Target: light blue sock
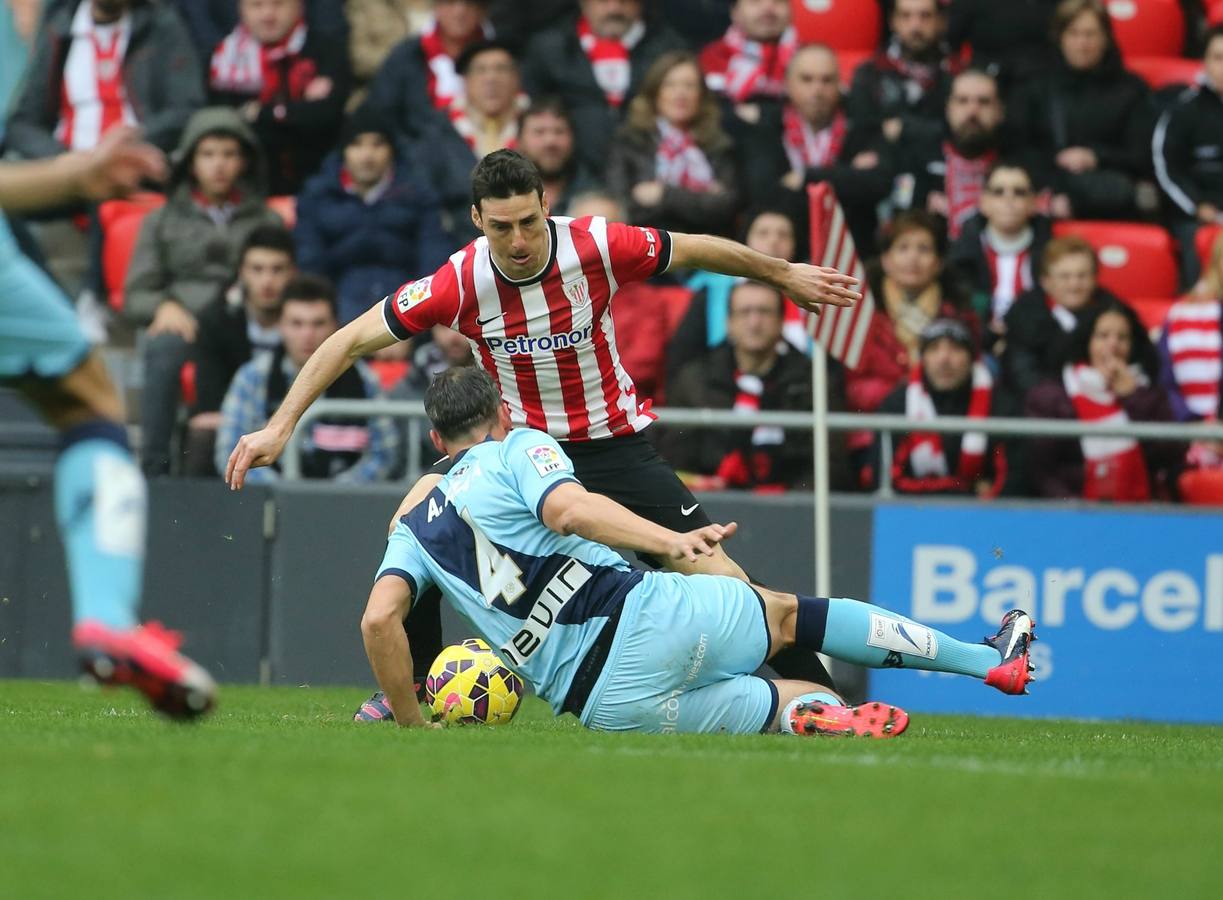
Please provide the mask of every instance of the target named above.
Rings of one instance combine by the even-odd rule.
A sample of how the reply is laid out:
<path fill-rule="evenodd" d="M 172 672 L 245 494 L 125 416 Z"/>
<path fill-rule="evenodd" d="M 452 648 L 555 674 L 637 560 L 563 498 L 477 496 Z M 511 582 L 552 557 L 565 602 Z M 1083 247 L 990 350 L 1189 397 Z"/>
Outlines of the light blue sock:
<path fill-rule="evenodd" d="M 966 643 L 878 606 L 850 599 L 800 597 L 797 621 L 797 643 L 838 659 L 875 668 L 901 667 L 967 675 L 982 678 L 1001 661 L 1001 654 L 991 646 L 981 643 Z"/>
<path fill-rule="evenodd" d="M 144 480 L 129 451 L 124 428 L 110 421 L 93 421 L 74 427 L 63 435 L 62 450 L 56 465 L 55 492 L 56 515 L 68 562 L 74 624 L 91 619 L 113 628 L 125 629 L 136 626 L 145 548 L 146 490 Z"/>

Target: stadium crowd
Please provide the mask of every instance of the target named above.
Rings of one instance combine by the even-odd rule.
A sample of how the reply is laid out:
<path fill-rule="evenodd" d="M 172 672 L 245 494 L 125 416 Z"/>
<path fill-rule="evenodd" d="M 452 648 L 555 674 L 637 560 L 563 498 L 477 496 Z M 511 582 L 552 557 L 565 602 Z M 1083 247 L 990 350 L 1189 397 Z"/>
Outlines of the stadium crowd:
<path fill-rule="evenodd" d="M 1219 417 L 1223 343 L 1223 4 L 1184 0 L 829 0 L 346 0 L 12 0 L 0 14 L 0 91 L 4 154 L 30 159 L 93 146 L 112 124 L 134 123 L 172 159 L 170 180 L 135 198 L 13 223 L 24 250 L 59 279 L 104 341 L 138 348 L 142 463 L 147 475 L 216 475 L 241 433 L 260 427 L 310 354 L 328 334 L 474 238 L 468 176 L 480 157 L 515 147 L 539 167 L 553 214 L 732 236 L 769 255 L 803 260 L 810 244 L 807 186 L 831 183 L 866 268 L 876 309 L 858 366 L 832 365 L 830 409 L 902 413 L 916 422 L 892 453 L 892 479 L 900 492 L 1133 500 L 1223 497 L 1223 446 L 1100 439 L 1024 441 L 922 433 L 919 422 L 941 415 L 1046 417 L 1095 421 L 1213 421 Z M 810 360 L 802 313 L 771 287 L 703 272 L 675 271 L 620 291 L 612 308 L 627 370 L 652 403 L 745 411 L 811 409 Z M 778 491 L 810 484 L 809 435 L 763 427 L 704 434 L 656 426 L 647 432 L 693 488 Z M 387 420 L 360 422 L 315 420 L 305 444 L 305 475 L 359 481 L 401 476 L 407 435 Z M 327 395 L 419 397 L 435 373 L 472 362 L 466 340 L 438 327 L 357 366 Z M 857 433 L 833 436 L 834 488 L 865 491 L 879 482 L 880 438 Z"/>

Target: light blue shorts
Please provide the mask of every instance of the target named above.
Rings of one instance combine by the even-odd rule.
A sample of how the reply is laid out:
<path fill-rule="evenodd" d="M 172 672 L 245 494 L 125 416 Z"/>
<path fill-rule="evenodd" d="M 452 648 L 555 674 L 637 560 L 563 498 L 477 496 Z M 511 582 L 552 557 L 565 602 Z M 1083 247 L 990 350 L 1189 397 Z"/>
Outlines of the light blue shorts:
<path fill-rule="evenodd" d="M 642 582 L 627 595 L 618 629 L 603 669 L 582 711 L 582 724 L 593 729 L 642 732 L 757 733 L 770 726 L 778 703 L 774 683 L 751 675 L 767 658 L 770 643 L 762 599 L 748 584 L 730 577 L 647 572 Z"/>
<path fill-rule="evenodd" d="M 91 348 L 79 327 L 73 308 L 61 289 L 41 270 L 9 244 L 11 235 L 0 233 L 0 379 L 20 379 L 28 377 L 54 379 L 64 376 L 79 366 Z M 0 217 L 0 229 L 7 231 L 7 224 Z"/>

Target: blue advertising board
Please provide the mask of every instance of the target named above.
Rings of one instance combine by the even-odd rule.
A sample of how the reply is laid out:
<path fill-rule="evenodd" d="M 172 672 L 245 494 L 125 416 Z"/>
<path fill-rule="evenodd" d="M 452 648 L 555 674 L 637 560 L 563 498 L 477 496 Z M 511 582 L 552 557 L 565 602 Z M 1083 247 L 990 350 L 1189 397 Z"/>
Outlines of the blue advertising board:
<path fill-rule="evenodd" d="M 904 670 L 872 671 L 871 696 L 917 711 L 1223 723 L 1223 516 L 1084 510 L 1044 510 L 896 504 L 877 507 L 874 516 L 871 601 L 969 642 L 995 632 L 1005 611 L 1016 606 L 1030 612 L 1038 625 L 1033 657 L 1037 670 L 1031 696 L 1007 697 L 971 678 Z"/>

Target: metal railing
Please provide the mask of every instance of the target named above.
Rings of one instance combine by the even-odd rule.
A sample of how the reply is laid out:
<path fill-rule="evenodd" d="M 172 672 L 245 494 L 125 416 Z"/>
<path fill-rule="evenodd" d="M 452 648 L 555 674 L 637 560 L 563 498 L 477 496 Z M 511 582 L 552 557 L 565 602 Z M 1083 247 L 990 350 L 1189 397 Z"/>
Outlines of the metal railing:
<path fill-rule="evenodd" d="M 946 433 L 980 432 L 993 435 L 1031 438 L 1036 437 L 1079 438 L 1087 434 L 1096 437 L 1124 437 L 1140 440 L 1198 441 L 1203 440 L 1223 441 L 1223 423 L 1154 423 L 1136 422 L 1108 424 L 1056 419 L 940 417 L 919 422 L 899 414 L 829 413 L 822 423 L 831 431 L 875 431 L 883 434 L 878 495 L 886 497 L 893 495 L 891 479 L 894 434 L 914 431 Z M 361 399 L 321 399 L 307 409 L 285 448 L 282 459 L 282 476 L 289 480 L 301 478 L 301 442 L 310 422 L 324 415 L 343 418 L 383 416 L 407 420 L 407 475 L 414 480 L 421 473 L 421 442 L 428 429 L 423 402 L 416 400 Z M 662 424 L 700 428 L 729 428 L 744 429 L 767 426 L 814 431 L 817 424 L 810 413 L 769 411 L 745 413 L 728 410 L 675 408 L 654 409 Z"/>

